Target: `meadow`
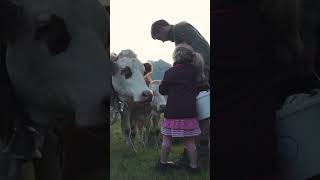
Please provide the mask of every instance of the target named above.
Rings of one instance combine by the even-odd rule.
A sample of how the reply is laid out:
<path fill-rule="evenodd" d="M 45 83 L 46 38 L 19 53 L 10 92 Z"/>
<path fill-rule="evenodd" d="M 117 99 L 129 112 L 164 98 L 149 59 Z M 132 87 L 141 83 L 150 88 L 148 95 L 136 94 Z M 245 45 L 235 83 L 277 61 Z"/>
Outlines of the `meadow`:
<path fill-rule="evenodd" d="M 110 127 L 110 179 L 113 180 L 177 180 L 210 180 L 209 170 L 203 170 L 200 174 L 196 175 L 192 175 L 188 174 L 185 170 L 177 170 L 170 173 L 164 175 L 155 172 L 154 167 L 155 163 L 159 160 L 159 147 L 147 147 L 143 149 L 142 147 L 138 148 L 136 154 L 129 152 L 124 140 L 120 127 L 120 119 Z M 183 150 L 183 147 L 180 145 L 173 145 L 171 152 L 169 156 L 169 160 L 175 160 Z"/>

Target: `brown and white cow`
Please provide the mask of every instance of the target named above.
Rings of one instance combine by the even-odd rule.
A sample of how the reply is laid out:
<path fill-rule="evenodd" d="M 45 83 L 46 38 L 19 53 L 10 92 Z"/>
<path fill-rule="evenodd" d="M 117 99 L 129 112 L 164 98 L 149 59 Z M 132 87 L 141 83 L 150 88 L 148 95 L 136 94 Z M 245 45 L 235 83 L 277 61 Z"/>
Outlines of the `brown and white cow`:
<path fill-rule="evenodd" d="M 160 143 L 160 139 L 159 137 L 160 133 L 161 113 L 163 113 L 165 109 L 167 101 L 167 97 L 159 93 L 159 86 L 162 82 L 159 80 L 155 80 L 150 83 L 149 88 L 153 91 L 154 97 L 151 103 L 150 102 L 151 110 L 148 120 L 147 118 L 146 128 L 145 143 L 148 144 L 154 144 L 158 145 Z"/>
<path fill-rule="evenodd" d="M 153 95 L 152 91 L 149 89 L 144 80 L 144 76 L 145 70 L 143 63 L 137 59 L 137 55 L 130 49 L 126 49 L 121 51 L 117 57 L 117 60 L 113 62 L 115 68 L 112 77 L 112 85 L 120 100 L 124 103 L 124 107 L 121 113 L 121 128 L 128 146 L 131 150 L 135 151 L 132 139 L 135 135 L 135 128 L 134 124 L 131 120 L 134 115 L 131 114 L 136 112 L 134 105 L 137 104 L 142 106 L 152 101 Z"/>
<path fill-rule="evenodd" d="M 137 133 L 140 142 L 144 147 L 148 144 L 160 144 L 159 132 L 160 134 L 160 120 L 161 114 L 164 110 L 166 105 L 166 97 L 159 93 L 159 86 L 161 81 L 157 80 L 151 82 L 149 86 L 153 93 L 153 98 L 151 102 L 147 103 L 132 103 L 129 105 L 124 107 L 124 111 L 125 115 L 129 117 L 131 127 L 132 135 L 134 135 Z"/>

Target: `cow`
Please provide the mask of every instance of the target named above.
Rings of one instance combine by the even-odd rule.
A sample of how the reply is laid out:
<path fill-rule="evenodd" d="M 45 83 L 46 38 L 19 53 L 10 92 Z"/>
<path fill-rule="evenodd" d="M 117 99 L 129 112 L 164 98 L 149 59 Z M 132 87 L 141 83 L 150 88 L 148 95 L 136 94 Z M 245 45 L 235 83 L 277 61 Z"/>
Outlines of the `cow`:
<path fill-rule="evenodd" d="M 121 118 L 121 126 L 122 132 L 125 138 L 127 145 L 130 151 L 136 152 L 133 143 L 132 139 L 136 133 L 134 125 L 131 120 L 132 113 L 135 113 L 135 109 L 132 108 L 134 104 L 138 104 L 142 106 L 146 103 L 152 102 L 153 93 L 148 87 L 145 82 L 143 76 L 145 72 L 144 64 L 137 59 L 137 55 L 130 49 L 125 49 L 120 52 L 117 57 L 117 60 L 113 62 L 114 69 L 112 77 L 112 85 L 115 91 L 119 98 L 122 102 L 124 106 L 122 112 L 120 112 Z"/>
<path fill-rule="evenodd" d="M 63 179 L 90 179 L 97 169 L 102 168 L 106 175 L 107 159 L 107 135 L 105 131 L 108 114 L 106 107 L 111 89 L 111 64 L 105 50 L 108 43 L 109 16 L 104 7 L 95 0 L 2 0 L 0 8 L 0 21 L 1 25 L 0 42 L 6 45 L 5 58 L 5 66 L 16 97 L 23 106 L 23 111 L 19 112 L 24 118 L 20 118 L 20 123 L 24 124 L 25 119 L 34 126 L 38 138 L 37 145 L 43 156 L 39 159 L 33 160 L 35 169 L 36 179 L 56 180 Z M 22 160 L 11 160 L 18 164 L 15 169 L 21 168 Z M 72 144 L 75 140 L 79 141 L 76 148 Z M 92 159 L 101 161 L 99 163 L 91 162 Z M 103 133 L 99 134 L 97 129 L 103 129 Z M 6 124 L 2 118 L 0 124 Z M 0 167 L 4 161 L 0 158 Z M 29 131 L 35 131 L 30 126 Z M 74 151 L 80 148 L 82 152 Z M 14 178 L 20 179 L 15 174 Z M 80 143 L 79 137 L 83 138 Z"/>
<path fill-rule="evenodd" d="M 145 144 L 154 144 L 159 145 L 160 143 L 160 130 L 161 124 L 160 126 L 161 120 L 161 113 L 163 113 L 165 109 L 167 100 L 167 97 L 159 93 L 159 85 L 161 84 L 161 80 L 155 80 L 150 83 L 149 88 L 153 91 L 154 97 L 151 103 L 150 102 L 151 110 L 150 115 L 149 115 L 146 123 L 146 127 Z"/>
<path fill-rule="evenodd" d="M 130 126 L 131 124 L 133 135 L 137 132 L 140 138 L 140 141 L 144 147 L 149 143 L 159 144 L 160 142 L 159 136 L 160 130 L 160 114 L 164 112 L 165 107 L 166 103 L 166 97 L 159 93 L 159 86 L 161 82 L 160 80 L 156 80 L 149 83 L 149 88 L 153 93 L 153 97 L 151 103 L 131 103 L 131 106 L 126 106 L 123 108 L 124 112 L 130 112 L 130 115 L 124 114 L 124 117 L 129 116 Z M 148 85 L 147 82 L 144 83 Z"/>

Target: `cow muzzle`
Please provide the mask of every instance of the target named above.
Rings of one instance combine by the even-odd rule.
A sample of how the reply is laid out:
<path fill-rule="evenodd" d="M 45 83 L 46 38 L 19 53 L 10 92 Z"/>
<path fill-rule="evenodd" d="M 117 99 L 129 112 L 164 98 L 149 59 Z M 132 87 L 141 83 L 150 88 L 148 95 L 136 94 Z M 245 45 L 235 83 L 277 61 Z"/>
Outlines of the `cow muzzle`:
<path fill-rule="evenodd" d="M 150 102 L 151 102 L 153 97 L 153 94 L 151 90 L 147 90 L 142 93 L 143 101 L 143 102 L 147 102 L 145 103 Z"/>

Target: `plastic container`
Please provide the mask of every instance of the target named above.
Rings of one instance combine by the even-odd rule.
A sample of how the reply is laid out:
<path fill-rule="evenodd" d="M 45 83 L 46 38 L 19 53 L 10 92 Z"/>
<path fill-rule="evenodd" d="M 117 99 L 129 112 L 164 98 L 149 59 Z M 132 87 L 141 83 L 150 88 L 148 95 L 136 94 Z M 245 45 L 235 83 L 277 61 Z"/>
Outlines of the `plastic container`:
<path fill-rule="evenodd" d="M 278 163 L 280 172 L 284 177 L 284 179 L 297 180 L 303 180 L 320 174 L 320 94 L 313 96 L 306 96 L 306 94 L 301 94 L 292 98 L 292 96 L 287 98 L 295 100 L 285 104 L 283 109 L 279 110 L 277 114 L 277 133 L 279 145 Z"/>
<path fill-rule="evenodd" d="M 197 95 L 196 100 L 197 98 L 197 107 L 198 119 L 201 120 L 205 119 L 210 117 L 210 91 L 202 91 Z"/>

